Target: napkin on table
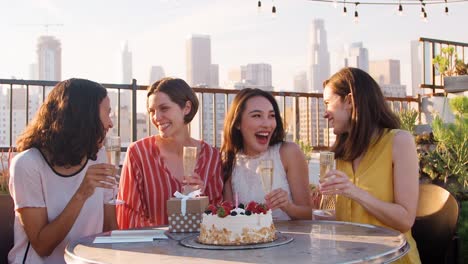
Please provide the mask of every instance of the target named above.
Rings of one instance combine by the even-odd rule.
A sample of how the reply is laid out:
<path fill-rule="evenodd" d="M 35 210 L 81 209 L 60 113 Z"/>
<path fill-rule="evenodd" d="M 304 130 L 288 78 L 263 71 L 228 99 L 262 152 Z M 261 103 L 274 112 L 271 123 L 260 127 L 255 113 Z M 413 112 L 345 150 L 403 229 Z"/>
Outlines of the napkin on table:
<path fill-rule="evenodd" d="M 153 240 L 164 239 L 168 239 L 168 237 L 164 234 L 165 230 L 151 229 L 145 230 L 113 230 L 110 236 L 98 236 L 94 239 L 93 243 L 119 243 L 140 242 L 152 242 Z"/>

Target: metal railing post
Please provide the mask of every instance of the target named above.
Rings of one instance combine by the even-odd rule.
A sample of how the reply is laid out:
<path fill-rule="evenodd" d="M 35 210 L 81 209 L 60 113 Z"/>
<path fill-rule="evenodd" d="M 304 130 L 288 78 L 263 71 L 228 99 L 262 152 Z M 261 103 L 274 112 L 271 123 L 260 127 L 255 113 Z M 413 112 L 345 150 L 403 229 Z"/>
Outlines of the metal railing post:
<path fill-rule="evenodd" d="M 132 111 L 131 118 L 131 138 L 132 142 L 135 142 L 137 139 L 137 92 L 137 81 L 136 79 L 132 79 L 132 102 L 131 107 Z M 119 125 L 119 130 L 120 128 L 120 123 Z"/>

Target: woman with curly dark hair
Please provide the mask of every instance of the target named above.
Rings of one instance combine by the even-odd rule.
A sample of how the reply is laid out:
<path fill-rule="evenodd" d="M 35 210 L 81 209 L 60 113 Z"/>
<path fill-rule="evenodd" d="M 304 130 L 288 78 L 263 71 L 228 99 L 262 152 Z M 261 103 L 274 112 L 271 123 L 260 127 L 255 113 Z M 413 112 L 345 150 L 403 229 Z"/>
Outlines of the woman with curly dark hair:
<path fill-rule="evenodd" d="M 106 89 L 97 83 L 82 79 L 70 79 L 57 84 L 52 90 L 34 118 L 17 141 L 17 149 L 20 153 L 13 158 L 10 170 L 10 190 L 15 203 L 15 244 L 9 255 L 9 263 L 64 263 L 64 250 L 69 241 L 85 236 L 116 228 L 115 207 L 105 204 L 111 197 L 114 180 L 108 176 L 115 172 L 114 166 L 108 163 L 102 144 L 106 134 L 113 125 L 110 116 L 110 103 Z"/>

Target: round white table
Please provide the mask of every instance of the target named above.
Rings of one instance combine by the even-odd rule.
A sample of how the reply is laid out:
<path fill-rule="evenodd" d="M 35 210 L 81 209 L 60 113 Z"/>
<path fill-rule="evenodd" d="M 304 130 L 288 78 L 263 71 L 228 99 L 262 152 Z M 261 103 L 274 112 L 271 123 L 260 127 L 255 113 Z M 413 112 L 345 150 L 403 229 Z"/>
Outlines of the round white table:
<path fill-rule="evenodd" d="M 93 243 L 95 236 L 81 238 L 69 244 L 65 252 L 65 259 L 67 263 L 120 263 L 124 264 L 137 263 L 284 263 L 389 263 L 405 255 L 410 249 L 404 235 L 396 231 L 376 226 L 334 221 L 281 221 L 275 223 L 277 230 L 283 234 L 293 238 L 292 242 L 280 246 L 258 249 L 228 250 L 217 250 L 197 249 L 186 247 L 180 244 L 180 240 L 193 234 L 176 235 L 177 239 L 157 240 L 150 242 L 122 243 L 97 244 Z"/>

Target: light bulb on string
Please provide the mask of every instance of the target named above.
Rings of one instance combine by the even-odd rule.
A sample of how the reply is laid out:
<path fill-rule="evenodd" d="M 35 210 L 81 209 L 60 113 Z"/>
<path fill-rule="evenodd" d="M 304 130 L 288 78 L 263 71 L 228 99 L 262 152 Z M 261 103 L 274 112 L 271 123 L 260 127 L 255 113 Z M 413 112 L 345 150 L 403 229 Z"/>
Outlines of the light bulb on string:
<path fill-rule="evenodd" d="M 357 9 L 359 2 L 356 2 L 355 5 L 354 19 L 354 23 L 357 24 L 359 23 L 359 17 Z"/>
<path fill-rule="evenodd" d="M 427 14 L 428 13 L 424 12 L 423 17 L 423 22 L 428 22 Z"/>
<path fill-rule="evenodd" d="M 272 11 L 272 17 L 275 18 L 276 18 L 276 15 L 277 11 L 275 6 L 273 4 Z"/>
<path fill-rule="evenodd" d="M 423 18 L 424 18 L 425 14 L 426 14 L 425 9 L 424 7 L 421 7 L 421 12 L 420 17 Z"/>
<path fill-rule="evenodd" d="M 447 0 L 445 0 L 445 13 L 448 17 L 449 14 L 449 10 L 447 4 Z"/>
<path fill-rule="evenodd" d="M 257 4 L 257 12 L 260 13 L 261 12 L 261 8 L 262 4 L 260 0 L 259 0 Z"/>
<path fill-rule="evenodd" d="M 347 9 L 345 5 L 343 8 L 343 16 L 346 16 L 347 14 Z"/>
<path fill-rule="evenodd" d="M 399 16 L 402 16 L 403 14 L 403 8 L 401 4 L 401 1 L 399 5 L 398 12 Z"/>

